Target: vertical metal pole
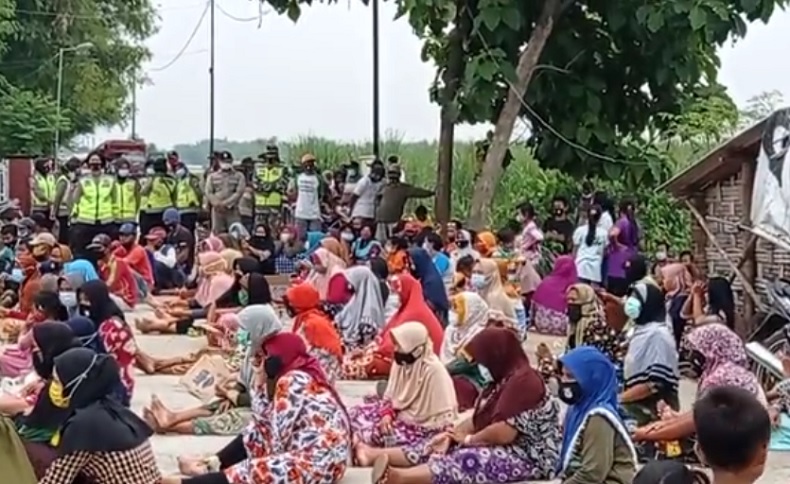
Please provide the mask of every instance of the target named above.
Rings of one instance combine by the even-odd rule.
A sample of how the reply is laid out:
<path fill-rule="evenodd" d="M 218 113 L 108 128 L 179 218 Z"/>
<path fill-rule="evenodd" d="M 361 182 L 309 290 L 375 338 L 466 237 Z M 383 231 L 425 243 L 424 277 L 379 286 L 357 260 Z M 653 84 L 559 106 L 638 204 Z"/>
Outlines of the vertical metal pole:
<path fill-rule="evenodd" d="M 53 157 L 57 162 L 59 153 L 60 141 L 60 120 L 62 96 L 63 73 L 64 65 L 64 49 L 60 48 L 58 54 L 59 59 L 58 62 L 58 70 L 56 98 L 56 108 L 57 124 L 55 129 L 54 144 L 54 150 Z"/>
<path fill-rule="evenodd" d="M 372 0 L 372 12 L 373 34 L 372 38 L 373 50 L 373 153 L 377 159 L 380 159 L 380 87 L 379 64 L 379 0 Z"/>
<path fill-rule="evenodd" d="M 210 81 L 210 125 L 209 129 L 210 133 L 209 148 L 209 157 L 214 153 L 215 123 L 215 0 L 210 0 L 210 65 L 209 69 Z"/>
<path fill-rule="evenodd" d="M 131 140 L 137 140 L 136 124 L 137 106 L 136 102 L 137 84 L 136 69 L 133 73 L 133 79 L 132 102 L 132 108 L 131 131 Z"/>

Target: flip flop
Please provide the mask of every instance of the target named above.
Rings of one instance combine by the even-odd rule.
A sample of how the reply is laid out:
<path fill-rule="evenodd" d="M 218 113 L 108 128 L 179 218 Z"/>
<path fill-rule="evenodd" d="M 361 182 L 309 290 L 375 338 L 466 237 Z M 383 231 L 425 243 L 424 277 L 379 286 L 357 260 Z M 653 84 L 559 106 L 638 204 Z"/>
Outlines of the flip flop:
<path fill-rule="evenodd" d="M 388 481 L 389 467 L 389 459 L 387 455 L 381 455 L 375 459 L 372 470 L 371 475 L 371 484 L 384 484 Z"/>

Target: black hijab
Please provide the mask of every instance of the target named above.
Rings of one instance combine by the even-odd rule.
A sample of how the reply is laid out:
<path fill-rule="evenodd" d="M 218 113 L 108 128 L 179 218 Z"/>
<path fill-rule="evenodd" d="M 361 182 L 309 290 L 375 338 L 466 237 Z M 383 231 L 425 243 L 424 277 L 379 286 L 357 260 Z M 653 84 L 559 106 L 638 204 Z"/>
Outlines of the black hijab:
<path fill-rule="evenodd" d="M 34 296 L 34 306 L 37 306 L 45 314 L 46 318 L 64 322 L 69 319 L 69 314 L 67 308 L 63 305 L 57 292 L 49 291 L 41 291 Z"/>
<path fill-rule="evenodd" d="M 248 276 L 248 292 L 249 296 L 248 305 L 261 304 L 272 304 L 272 297 L 270 287 L 268 281 L 265 276 L 261 274 L 253 273 Z"/>
<path fill-rule="evenodd" d="M 64 396 L 69 396 L 69 414 L 61 429 L 61 437 L 57 451 L 62 455 L 78 452 L 119 452 L 133 449 L 146 442 L 153 433 L 152 429 L 132 411 L 121 404 L 114 396 L 120 380 L 120 368 L 112 356 L 98 354 L 88 348 L 77 348 L 69 350 L 55 358 L 55 369 L 58 379 L 63 386 Z"/>
<path fill-rule="evenodd" d="M 109 290 L 105 282 L 101 280 L 95 280 L 84 283 L 77 292 L 79 301 L 80 293 L 88 302 L 90 306 L 85 308 L 81 307 L 81 312 L 83 309 L 88 313 L 83 316 L 85 316 L 91 319 L 97 329 L 105 321 L 113 317 L 125 321 L 124 313 L 111 298 Z"/>
<path fill-rule="evenodd" d="M 43 380 L 51 379 L 55 356 L 56 357 L 71 348 L 81 347 L 80 343 L 76 338 L 71 328 L 65 323 L 49 321 L 35 325 L 32 330 L 32 336 L 39 351 L 33 354 L 33 365 L 36 372 Z"/>
<path fill-rule="evenodd" d="M 625 262 L 625 277 L 628 283 L 629 284 L 633 284 L 641 280 L 647 276 L 649 264 L 646 258 L 640 254 L 636 254 Z"/>
<path fill-rule="evenodd" d="M 641 305 L 641 310 L 638 317 L 633 321 L 637 325 L 642 325 L 654 322 L 666 321 L 666 306 L 664 296 L 661 290 L 655 284 L 641 282 L 632 285 L 628 292 L 627 296 L 634 297 L 640 301 Z"/>
<path fill-rule="evenodd" d="M 378 257 L 370 259 L 369 266 L 371 270 L 377 278 L 379 282 L 379 287 L 382 298 L 382 301 L 386 302 L 389 296 L 390 292 L 389 286 L 387 282 L 389 275 L 389 270 L 386 261 L 381 258 Z"/>

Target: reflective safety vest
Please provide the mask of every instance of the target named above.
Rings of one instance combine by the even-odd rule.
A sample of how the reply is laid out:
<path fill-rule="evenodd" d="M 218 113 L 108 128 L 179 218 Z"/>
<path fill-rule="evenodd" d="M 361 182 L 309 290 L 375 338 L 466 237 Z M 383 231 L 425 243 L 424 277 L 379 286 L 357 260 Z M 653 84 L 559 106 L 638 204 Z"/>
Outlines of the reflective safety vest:
<path fill-rule="evenodd" d="M 173 206 L 173 200 L 174 180 L 168 177 L 154 176 L 152 179 L 152 185 L 150 193 L 141 200 L 142 210 L 146 212 L 153 213 L 161 212 Z"/>
<path fill-rule="evenodd" d="M 136 186 L 134 182 L 130 180 L 121 182 L 116 181 L 114 193 L 114 218 L 117 223 L 126 222 L 136 222 L 138 217 L 138 212 L 137 199 L 135 191 Z"/>
<path fill-rule="evenodd" d="M 114 216 L 114 207 L 113 198 L 115 181 L 111 176 L 103 175 L 97 179 L 92 176 L 87 176 L 79 180 L 81 191 L 80 198 L 76 202 L 72 214 L 72 223 L 81 223 L 94 225 L 112 223 Z"/>
<path fill-rule="evenodd" d="M 59 206 L 57 210 L 57 215 L 62 217 L 68 216 L 68 209 L 70 201 L 72 183 L 68 176 L 64 175 L 60 175 L 57 179 L 55 183 L 55 192 L 57 192 L 57 188 L 61 183 L 65 184 L 65 190 L 63 195 Z M 55 196 L 53 193 L 53 203 Z"/>
<path fill-rule="evenodd" d="M 282 205 L 283 195 L 280 191 L 280 182 L 284 174 L 284 169 L 280 166 L 268 166 L 264 165 L 259 167 L 256 172 L 257 183 L 255 197 L 255 206 L 260 207 L 278 207 Z M 265 190 L 260 192 L 259 188 Z"/>
<path fill-rule="evenodd" d="M 200 204 L 198 196 L 194 187 L 195 180 L 191 174 L 177 180 L 176 181 L 176 201 L 175 205 L 181 213 L 190 212 L 197 212 Z"/>
<path fill-rule="evenodd" d="M 43 175 L 39 173 L 35 173 L 34 179 L 37 190 L 32 190 L 32 207 L 46 207 L 54 201 L 56 180 L 53 175 Z M 36 193 L 38 191 L 44 194 L 44 198 L 39 198 Z"/>

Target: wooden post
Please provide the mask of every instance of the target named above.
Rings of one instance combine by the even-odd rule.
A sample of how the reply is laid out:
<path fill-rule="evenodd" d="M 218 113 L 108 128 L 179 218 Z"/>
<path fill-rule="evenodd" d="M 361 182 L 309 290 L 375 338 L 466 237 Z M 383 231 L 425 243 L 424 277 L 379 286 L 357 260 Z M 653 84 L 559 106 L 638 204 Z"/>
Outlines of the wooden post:
<path fill-rule="evenodd" d="M 755 160 L 749 157 L 743 157 L 741 171 L 742 203 L 743 212 L 741 220 L 744 225 L 751 227 L 753 222 L 751 218 L 753 189 L 756 166 Z M 756 237 L 742 231 L 741 236 L 745 247 L 742 260 L 744 277 L 748 280 L 750 286 L 754 287 L 757 273 L 756 260 Z M 744 323 L 741 334 L 747 334 L 752 331 L 751 323 L 755 310 L 755 302 L 749 298 L 744 298 Z"/>

